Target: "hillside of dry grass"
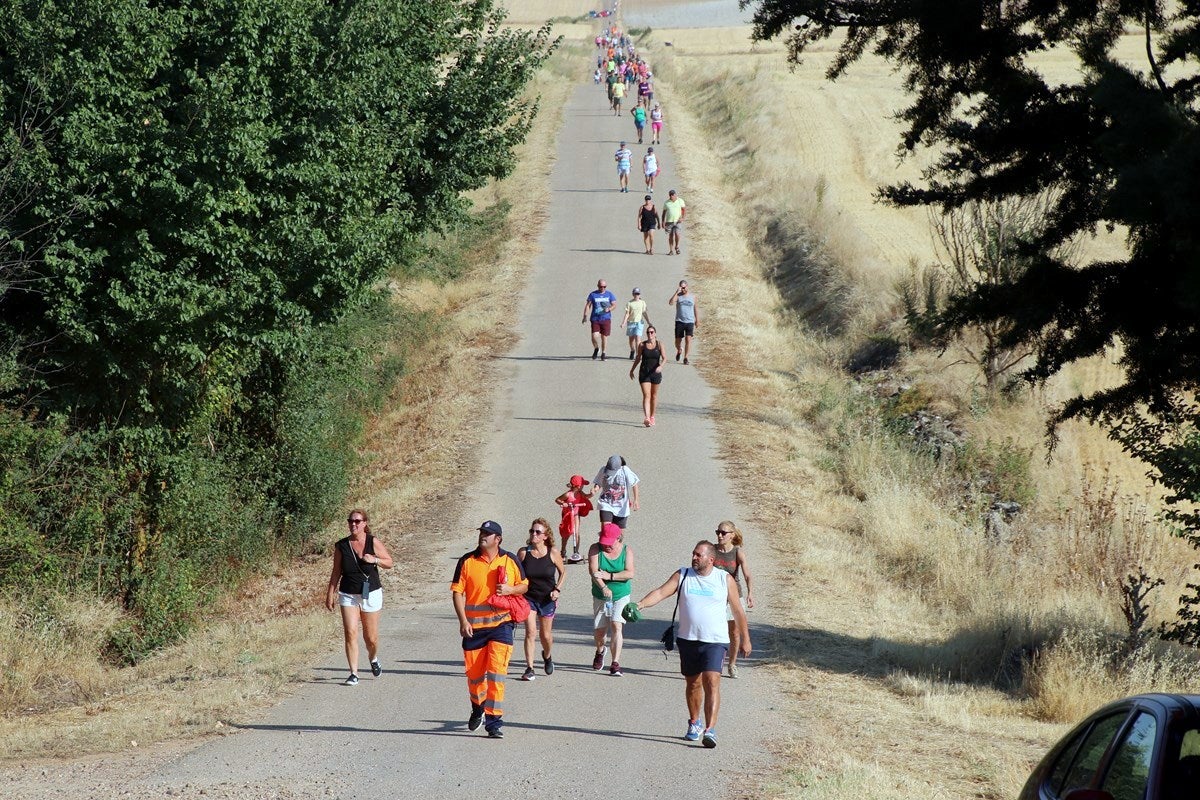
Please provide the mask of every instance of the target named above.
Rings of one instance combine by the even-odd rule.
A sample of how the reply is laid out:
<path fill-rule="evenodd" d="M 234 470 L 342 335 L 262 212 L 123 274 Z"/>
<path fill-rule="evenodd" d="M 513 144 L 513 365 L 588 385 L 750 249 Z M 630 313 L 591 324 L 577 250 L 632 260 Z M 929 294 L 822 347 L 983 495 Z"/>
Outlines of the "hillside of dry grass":
<path fill-rule="evenodd" d="M 1167 582 L 1150 596 L 1153 623 L 1170 619 L 1195 553 L 1154 521 L 1159 501 L 1143 470 L 1094 427 L 1070 424 L 1049 456 L 1043 434 L 1046 411 L 1076 391 L 1112 381 L 1114 366 L 1099 360 L 1072 367 L 1043 390 L 1008 399 L 989 397 L 962 352 L 901 349 L 898 362 L 855 374 L 846 367 L 872 341 L 904 338 L 897 287 L 912 265 L 930 263 L 935 252 L 925 212 L 881 206 L 873 200 L 877 185 L 918 175 L 922 160 L 897 161 L 894 113 L 903 103 L 899 80 L 883 63 L 868 58 L 832 85 L 823 76 L 835 46 L 812 53 L 805 67 L 790 73 L 780 46 L 748 43 L 748 29 L 655 30 L 647 40 L 672 140 L 679 149 L 693 258 L 693 284 L 707 306 L 705 375 L 717 386 L 726 467 L 762 530 L 775 531 L 772 553 L 757 554 L 756 565 L 768 561 L 782 622 L 771 636 L 780 679 L 796 696 L 796 736 L 782 752 L 785 767 L 774 793 L 786 797 L 1012 797 L 1034 761 L 1063 727 L 1107 699 L 1138 691 L 1194 688 L 1200 675 L 1194 654 L 1155 646 L 1127 656 L 1119 584 L 1139 565 Z M 960 446 L 954 457 L 937 459 L 909 432 L 918 411 L 950 428 Z M 986 528 L 987 511 L 995 500 L 1021 501 L 1001 533 Z M 1122 246 L 1110 236 L 1082 243 L 1099 254 Z M 1048 53 L 1043 70 L 1071 70 L 1071 60 Z"/>

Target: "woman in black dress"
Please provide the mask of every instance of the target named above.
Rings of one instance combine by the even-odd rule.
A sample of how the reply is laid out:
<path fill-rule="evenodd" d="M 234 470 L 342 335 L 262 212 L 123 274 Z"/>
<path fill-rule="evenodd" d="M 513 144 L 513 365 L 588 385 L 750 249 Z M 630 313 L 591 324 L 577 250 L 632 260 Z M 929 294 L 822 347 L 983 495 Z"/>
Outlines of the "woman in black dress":
<path fill-rule="evenodd" d="M 529 588 L 525 596 L 532 610 L 525 622 L 524 651 L 527 666 L 520 680 L 533 681 L 535 676 L 533 662 L 536 614 L 536 627 L 541 640 L 543 668 L 546 675 L 552 674 L 554 670 L 552 655 L 552 627 L 557 608 L 557 603 L 566 574 L 562 556 L 555 548 L 552 529 L 546 519 L 539 517 L 531 523 L 527 545 L 518 551 L 518 557 L 529 580 Z"/>
<path fill-rule="evenodd" d="M 637 225 L 643 236 L 645 254 L 653 254 L 653 231 L 660 226 L 660 220 L 659 213 L 652 201 L 652 196 L 647 193 L 643 206 L 639 207 L 637 214 Z"/>
<path fill-rule="evenodd" d="M 647 339 L 639 345 L 635 359 L 630 371 L 630 378 L 633 380 L 635 369 L 638 373 L 638 380 L 642 393 L 644 417 L 644 426 L 649 427 L 654 425 L 658 391 L 662 378 L 662 372 L 665 362 L 662 346 L 656 335 L 656 329 L 652 326 L 647 326 Z"/>

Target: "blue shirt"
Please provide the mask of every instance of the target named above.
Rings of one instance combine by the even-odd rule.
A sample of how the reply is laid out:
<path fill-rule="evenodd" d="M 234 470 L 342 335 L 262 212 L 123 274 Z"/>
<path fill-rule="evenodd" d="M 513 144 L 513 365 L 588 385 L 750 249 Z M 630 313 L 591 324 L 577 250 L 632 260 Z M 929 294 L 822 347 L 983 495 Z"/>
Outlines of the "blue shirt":
<path fill-rule="evenodd" d="M 592 305 L 590 321 L 597 322 L 611 319 L 611 311 L 616 302 L 616 297 L 610 292 L 606 290 L 604 291 L 594 291 L 588 294 L 588 300 Z"/>

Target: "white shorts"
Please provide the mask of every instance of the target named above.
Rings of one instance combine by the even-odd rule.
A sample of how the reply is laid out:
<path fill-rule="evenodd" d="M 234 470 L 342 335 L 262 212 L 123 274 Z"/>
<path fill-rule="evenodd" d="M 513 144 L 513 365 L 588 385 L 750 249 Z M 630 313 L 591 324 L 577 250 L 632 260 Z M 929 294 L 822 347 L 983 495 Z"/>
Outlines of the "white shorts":
<path fill-rule="evenodd" d="M 731 622 L 735 620 L 730 603 L 727 603 L 727 621 Z M 739 596 L 739 601 L 744 613 L 746 609 L 744 596 Z"/>
<path fill-rule="evenodd" d="M 631 600 L 631 596 L 626 596 L 622 598 L 613 600 L 613 618 L 610 620 L 605 613 L 605 605 L 606 601 L 602 598 L 593 598 L 594 629 L 600 629 L 607 628 L 610 621 L 622 625 L 626 622 L 620 613 Z"/>
<path fill-rule="evenodd" d="M 361 595 L 339 592 L 339 605 L 345 607 L 353 606 L 358 608 L 364 612 L 377 612 L 382 609 L 383 601 L 383 594 L 382 589 L 375 589 L 364 599 Z"/>

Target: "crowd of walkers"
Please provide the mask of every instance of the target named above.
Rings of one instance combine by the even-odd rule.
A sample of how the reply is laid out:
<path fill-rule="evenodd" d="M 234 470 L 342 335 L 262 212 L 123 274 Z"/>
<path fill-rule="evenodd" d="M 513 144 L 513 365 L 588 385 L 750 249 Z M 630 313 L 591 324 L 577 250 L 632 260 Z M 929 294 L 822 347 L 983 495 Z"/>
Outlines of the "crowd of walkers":
<path fill-rule="evenodd" d="M 633 602 L 637 558 L 627 539 L 632 514 L 640 510 L 640 479 L 621 455 L 611 455 L 589 483 L 583 475 L 572 475 L 554 501 L 562 514 L 556 530 L 544 516 L 533 518 L 523 545 L 512 552 L 503 547 L 504 532 L 500 523 L 488 519 L 477 528 L 474 548 L 457 559 L 449 585 L 459 626 L 471 710 L 466 725 L 471 732 L 483 727 L 490 738 L 502 738 L 506 679 L 518 625 L 524 625 L 524 681 L 536 680 L 539 660 L 543 675 L 554 675 L 554 619 L 566 607 L 577 613 L 585 607 L 581 588 L 565 595 L 569 565 L 586 561 L 594 648 L 591 670 L 623 678 L 624 625 L 642 620 L 642 611 L 674 597 L 671 638 L 678 647 L 688 718 L 683 738 L 715 748 L 721 677 L 738 678 L 738 655 L 750 655 L 751 645 L 745 610 L 754 607 L 752 576 L 740 532 L 731 520 L 716 525 L 715 542 L 700 540 L 692 549 L 690 565 L 676 570 L 659 586 Z M 371 533 L 367 512 L 355 508 L 348 516 L 349 535 L 335 543 L 326 604 L 341 609 L 350 687 L 359 684 L 360 634 L 365 644 L 370 672 L 376 679 L 384 673 L 379 655 L 379 616 L 384 602 L 379 570 L 394 564 L 385 544 Z M 665 115 L 654 97 L 653 74 L 629 37 L 610 24 L 596 37 L 596 83 L 605 82 L 610 109 L 619 116 L 626 93 L 636 93 L 631 114 L 641 146 L 647 122 L 651 127 L 651 145 L 660 144 Z M 619 324 L 628 340 L 629 376 L 641 386 L 644 427 L 654 427 L 666 353 L 640 289 L 634 287 Z M 667 255 L 678 255 L 686 205 L 674 188 L 659 211 L 652 194 L 663 167 L 652 145 L 642 157 L 646 194 L 636 216 L 646 255 L 654 255 L 654 230 L 667 230 Z M 617 299 L 602 278 L 585 300 L 582 322 L 589 325 L 593 359 L 605 361 Z M 690 364 L 692 339 L 698 324 L 698 300 L 684 279 L 666 301 L 674 314 L 675 361 Z M 627 193 L 632 153 L 623 140 L 615 155 L 620 193 Z M 585 534 L 582 520 L 596 511 L 598 532 Z"/>

